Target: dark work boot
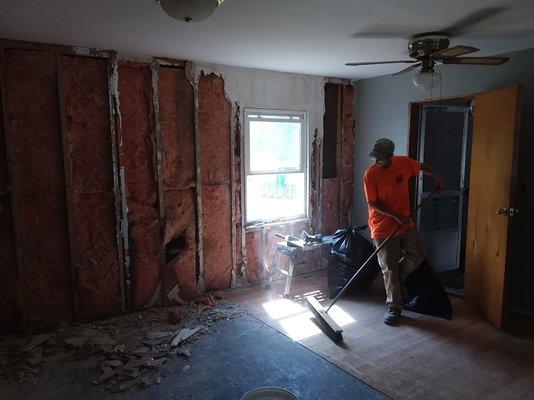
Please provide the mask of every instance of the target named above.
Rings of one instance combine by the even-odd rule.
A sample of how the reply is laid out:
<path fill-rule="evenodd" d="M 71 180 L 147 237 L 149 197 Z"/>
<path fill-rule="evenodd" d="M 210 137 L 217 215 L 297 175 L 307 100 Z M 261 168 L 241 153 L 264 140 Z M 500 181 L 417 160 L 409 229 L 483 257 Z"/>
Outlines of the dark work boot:
<path fill-rule="evenodd" d="M 400 319 L 401 313 L 401 309 L 399 308 L 389 306 L 383 317 L 384 323 L 388 325 L 393 325 L 397 323 Z"/>

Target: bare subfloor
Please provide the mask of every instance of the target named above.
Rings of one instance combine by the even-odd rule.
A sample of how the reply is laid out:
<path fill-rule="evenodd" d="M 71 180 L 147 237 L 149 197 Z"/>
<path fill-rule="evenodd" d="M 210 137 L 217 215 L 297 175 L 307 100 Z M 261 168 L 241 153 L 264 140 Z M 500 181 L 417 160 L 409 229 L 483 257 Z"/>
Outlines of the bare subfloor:
<path fill-rule="evenodd" d="M 275 282 L 269 290 L 262 285 L 225 292 L 226 301 L 243 304 L 251 313 L 351 374 L 395 399 L 534 399 L 534 336 L 531 323 L 522 321 L 515 323 L 512 333 L 499 331 L 482 318 L 463 299 L 451 298 L 453 305 L 453 317 L 451 321 L 405 311 L 401 326 L 388 327 L 382 322 L 384 296 L 382 283 L 377 279 L 374 284 L 366 293 L 341 299 L 331 310 L 330 314 L 343 328 L 344 342 L 340 345 L 333 344 L 313 323 L 310 312 L 298 301 L 281 299 L 283 281 Z M 316 291 L 327 293 L 326 274 L 322 272 L 306 278 L 294 278 L 291 293 L 291 299 L 300 299 L 304 294 Z"/>

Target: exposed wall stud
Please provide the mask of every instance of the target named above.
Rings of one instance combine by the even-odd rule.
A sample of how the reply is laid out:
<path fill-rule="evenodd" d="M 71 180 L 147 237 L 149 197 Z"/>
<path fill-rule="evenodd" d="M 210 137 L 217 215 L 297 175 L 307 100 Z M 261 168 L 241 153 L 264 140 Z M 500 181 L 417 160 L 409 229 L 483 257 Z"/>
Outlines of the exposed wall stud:
<path fill-rule="evenodd" d="M 159 279 L 159 283 L 158 287 L 162 287 L 162 278 L 163 280 L 162 268 L 165 263 L 165 248 L 164 244 L 165 230 L 164 193 L 164 188 L 162 167 L 163 157 L 160 120 L 159 93 L 158 89 L 159 75 L 159 64 L 155 58 L 151 64 L 152 86 L 152 102 L 154 122 L 153 125 L 153 136 L 155 140 L 155 157 L 154 164 L 156 167 L 156 173 L 158 189 L 159 214 L 161 233 L 162 245 Z M 160 290 L 160 299 L 162 303 L 164 301 L 163 297 L 164 295 L 163 290 Z"/>
<path fill-rule="evenodd" d="M 2 45 L 0 53 L 0 84 L 1 102 L 6 153 L 9 184 L 9 193 L 11 197 L 11 203 L 12 221 L 14 233 L 16 260 L 16 276 L 17 294 L 16 299 L 18 308 L 21 313 L 22 328 L 27 333 L 27 325 L 25 322 L 25 317 L 22 300 L 22 288 L 20 276 L 23 259 L 21 248 L 20 228 L 19 224 L 17 203 L 15 200 L 13 190 L 14 186 L 12 169 L 13 163 L 11 149 L 11 145 L 9 137 L 6 108 L 6 86 L 7 84 L 6 77 L 5 49 Z"/>
<path fill-rule="evenodd" d="M 117 235 L 117 243 L 119 262 L 119 282 L 121 305 L 121 313 L 131 306 L 130 279 L 129 245 L 128 234 L 128 218 L 127 214 L 128 210 L 126 200 L 126 189 L 124 177 L 124 168 L 121 161 L 122 141 L 122 132 L 118 86 L 118 70 L 117 57 L 115 52 L 111 52 L 108 61 L 108 84 L 109 98 L 111 139 L 112 151 L 113 174 Z"/>
<path fill-rule="evenodd" d="M 75 322 L 80 320 L 80 313 L 76 265 L 74 221 L 74 215 L 72 195 L 72 183 L 70 166 L 68 161 L 69 157 L 68 150 L 69 133 L 66 121 L 65 88 L 64 75 L 62 67 L 59 61 L 60 53 L 56 52 L 57 79 L 58 85 L 59 106 L 60 116 L 60 124 L 62 137 L 64 170 L 65 180 L 68 229 L 69 241 L 71 284 L 73 307 L 73 314 Z"/>
<path fill-rule="evenodd" d="M 231 287 L 236 285 L 237 266 L 236 231 L 236 202 L 237 200 L 235 194 L 236 183 L 235 164 L 235 139 L 236 125 L 238 122 L 239 104 L 232 102 L 231 105 L 231 109 L 232 117 L 230 123 L 230 177 L 231 203 L 231 236 L 232 256 Z"/>
<path fill-rule="evenodd" d="M 189 68 L 186 68 L 186 74 L 193 86 L 195 117 L 195 155 L 196 183 L 195 187 L 196 193 L 197 231 L 197 286 L 200 293 L 205 291 L 204 277 L 203 252 L 203 230 L 202 211 L 201 188 L 202 190 L 201 173 L 200 144 L 199 125 L 199 110 L 198 87 L 198 81 L 195 77 L 194 71 L 195 65 L 190 63 Z"/>

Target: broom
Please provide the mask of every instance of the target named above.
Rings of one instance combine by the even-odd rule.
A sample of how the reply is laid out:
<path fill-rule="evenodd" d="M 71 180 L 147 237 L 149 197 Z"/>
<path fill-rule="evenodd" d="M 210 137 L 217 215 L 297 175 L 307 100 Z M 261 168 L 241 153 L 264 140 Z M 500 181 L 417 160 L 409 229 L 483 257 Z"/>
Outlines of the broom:
<path fill-rule="evenodd" d="M 330 316 L 328 312 L 338 300 L 346 291 L 359 274 L 365 267 L 389 241 L 403 226 L 399 225 L 375 250 L 361 266 L 344 286 L 336 296 L 330 305 L 326 309 L 312 296 L 306 297 L 305 301 L 307 306 L 314 315 L 321 326 L 324 333 L 337 343 L 343 340 L 342 333 L 343 331 Z M 436 192 L 433 191 L 423 200 L 417 205 L 412 214 L 412 215 Z"/>

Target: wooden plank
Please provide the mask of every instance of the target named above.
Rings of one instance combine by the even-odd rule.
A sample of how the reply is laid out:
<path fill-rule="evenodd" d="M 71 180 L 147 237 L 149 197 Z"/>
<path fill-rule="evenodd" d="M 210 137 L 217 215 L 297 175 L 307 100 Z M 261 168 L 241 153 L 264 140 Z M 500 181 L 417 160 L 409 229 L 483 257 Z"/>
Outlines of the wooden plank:
<path fill-rule="evenodd" d="M 505 314 L 505 296 L 507 271 L 510 255 L 507 250 L 510 238 L 512 218 L 496 214 L 497 209 L 508 208 L 515 208 L 516 155 L 518 134 L 517 130 L 519 101 L 519 86 L 513 86 L 507 88 L 481 94 L 475 96 L 475 112 L 473 126 L 473 135 L 470 180 L 470 191 L 466 251 L 465 290 L 466 298 L 496 326 L 501 328 Z"/>

